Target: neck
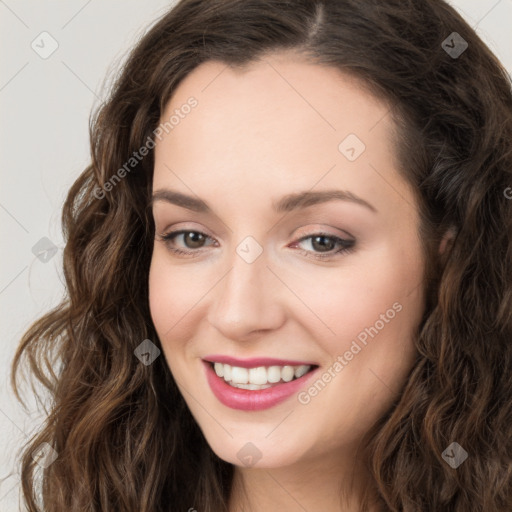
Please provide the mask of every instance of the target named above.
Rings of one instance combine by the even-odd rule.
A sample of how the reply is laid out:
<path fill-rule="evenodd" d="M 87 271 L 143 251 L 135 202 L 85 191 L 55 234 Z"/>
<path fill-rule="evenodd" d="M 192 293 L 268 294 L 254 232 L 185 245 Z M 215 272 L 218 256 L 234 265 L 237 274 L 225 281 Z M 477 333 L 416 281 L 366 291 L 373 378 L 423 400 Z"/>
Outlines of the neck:
<path fill-rule="evenodd" d="M 343 458 L 338 454 L 319 460 L 302 461 L 289 466 L 273 468 L 256 468 L 235 466 L 232 490 L 229 502 L 229 512 L 265 512 L 269 510 L 285 510 L 289 512 L 303 512 L 307 510 L 321 510 L 325 512 L 361 512 L 364 494 L 372 480 L 360 462 L 355 457 L 350 464 L 343 464 Z M 366 512 L 382 512 L 378 505 L 374 504 L 365 508 Z"/>

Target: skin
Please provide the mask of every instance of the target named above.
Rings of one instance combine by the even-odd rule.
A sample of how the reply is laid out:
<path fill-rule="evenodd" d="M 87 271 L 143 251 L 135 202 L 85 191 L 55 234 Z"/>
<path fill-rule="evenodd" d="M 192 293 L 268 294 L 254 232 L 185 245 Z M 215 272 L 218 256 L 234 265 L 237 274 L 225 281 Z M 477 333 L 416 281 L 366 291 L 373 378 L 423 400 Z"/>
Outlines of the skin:
<path fill-rule="evenodd" d="M 222 459 L 235 465 L 235 488 L 230 499 L 230 511 L 306 510 L 355 511 L 368 476 L 363 467 L 360 442 L 367 430 L 389 407 L 402 388 L 416 357 L 413 339 L 424 308 L 423 288 L 424 262 L 419 236 L 419 215 L 413 192 L 398 173 L 391 143 L 392 125 L 387 104 L 369 94 L 358 81 L 335 69 L 310 63 L 294 53 L 272 54 L 240 71 L 212 61 L 200 65 L 180 84 L 162 116 L 165 121 L 193 95 L 199 105 L 156 144 L 153 191 L 168 188 L 204 199 L 215 213 L 196 213 L 162 200 L 153 202 L 156 236 L 149 277 L 151 314 L 168 364 L 184 398 L 213 451 Z M 357 335 L 374 324 L 395 302 L 403 306 L 308 404 L 300 403 L 295 395 L 273 408 L 255 412 L 234 410 L 219 403 L 207 384 L 201 358 L 214 353 L 243 358 L 262 356 L 317 362 L 323 373 L 350 348 Z M 377 212 L 354 202 L 335 200 L 284 214 L 273 211 L 271 202 L 296 191 L 345 189 L 371 203 Z M 331 236 L 356 240 L 352 252 L 335 254 L 339 246 L 327 238 L 325 251 L 332 256 L 326 261 L 314 258 L 323 250 L 313 239 L 299 240 L 325 231 Z M 337 148 L 348 134 L 356 134 L 367 149 L 352 163 Z M 248 235 L 254 238 L 264 251 L 253 263 L 247 263 L 235 250 Z M 167 244 L 159 236 L 182 228 L 208 235 L 202 243 L 179 236 Z M 249 468 L 236 455 L 250 441 L 261 452 L 261 458 Z M 173 254 L 169 247 L 192 251 L 191 257 Z M 245 483 L 246 502 L 240 492 L 240 484 Z M 345 502 L 338 498 L 340 485 Z"/>

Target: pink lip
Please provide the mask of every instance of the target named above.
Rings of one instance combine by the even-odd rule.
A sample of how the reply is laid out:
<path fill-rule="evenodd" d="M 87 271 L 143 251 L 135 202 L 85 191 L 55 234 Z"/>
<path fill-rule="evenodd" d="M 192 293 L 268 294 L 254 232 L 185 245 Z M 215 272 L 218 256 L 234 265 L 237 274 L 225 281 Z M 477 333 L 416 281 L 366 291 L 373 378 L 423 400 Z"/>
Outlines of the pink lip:
<path fill-rule="evenodd" d="M 203 360 L 211 362 L 217 362 L 245 368 L 254 368 L 264 366 L 283 366 L 287 365 L 292 366 L 308 365 L 313 366 L 317 366 L 317 364 L 312 362 L 308 362 L 267 358 L 260 358 L 238 359 L 233 357 L 221 355 L 208 355 L 203 358 Z"/>
<path fill-rule="evenodd" d="M 217 376 L 210 362 L 203 360 L 202 362 L 205 368 L 206 376 L 209 385 L 213 393 L 220 402 L 230 408 L 247 411 L 254 411 L 266 409 L 274 406 L 284 401 L 294 394 L 298 392 L 313 376 L 319 369 L 318 367 L 312 370 L 301 377 L 286 383 L 278 384 L 266 389 L 258 390 L 247 390 L 233 387 L 226 383 L 223 378 Z M 269 361 L 267 360 L 257 359 L 257 361 Z M 260 366 L 267 366 L 267 364 L 260 364 Z M 244 368 L 252 366 L 247 364 Z M 248 364 L 248 359 L 244 362 Z M 273 362 L 278 360 L 269 360 Z M 232 364 L 227 361 L 226 364 Z"/>

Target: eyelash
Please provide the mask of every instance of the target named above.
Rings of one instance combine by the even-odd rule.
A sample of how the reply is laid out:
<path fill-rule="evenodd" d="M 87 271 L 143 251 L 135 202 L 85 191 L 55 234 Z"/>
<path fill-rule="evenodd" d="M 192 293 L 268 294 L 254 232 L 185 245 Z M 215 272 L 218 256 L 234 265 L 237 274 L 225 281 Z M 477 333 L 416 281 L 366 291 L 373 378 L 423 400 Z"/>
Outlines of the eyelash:
<path fill-rule="evenodd" d="M 319 253 L 314 253 L 315 255 L 311 256 L 312 251 L 300 250 L 299 251 L 308 257 L 316 259 L 323 260 L 331 258 L 335 255 L 340 255 L 352 252 L 354 249 L 355 240 L 346 240 L 328 233 L 320 232 L 300 238 L 295 244 L 297 244 L 306 240 L 318 237 L 324 237 L 333 240 L 336 244 L 341 245 L 341 248 L 333 252 L 327 254 Z M 192 250 L 184 250 L 171 247 L 171 243 L 175 237 L 182 234 L 191 233 L 199 234 L 211 239 L 212 238 L 202 232 L 191 230 L 177 230 L 166 234 L 160 235 L 160 239 L 165 243 L 169 250 L 175 254 L 185 256 L 192 256 L 192 254 L 200 251 L 200 249 Z"/>

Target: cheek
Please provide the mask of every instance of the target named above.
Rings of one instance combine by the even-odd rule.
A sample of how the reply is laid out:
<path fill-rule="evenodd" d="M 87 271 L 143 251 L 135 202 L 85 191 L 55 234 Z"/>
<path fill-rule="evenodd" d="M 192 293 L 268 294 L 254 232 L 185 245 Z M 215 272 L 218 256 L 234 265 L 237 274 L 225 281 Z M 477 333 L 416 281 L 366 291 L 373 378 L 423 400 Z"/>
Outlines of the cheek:
<path fill-rule="evenodd" d="M 297 295 L 308 297 L 308 306 L 316 315 L 311 315 L 310 330 L 316 332 L 315 339 L 321 339 L 325 349 L 333 358 L 349 349 L 353 341 L 357 340 L 363 349 L 374 339 L 382 340 L 376 354 L 386 350 L 401 347 L 410 339 L 414 329 L 419 322 L 424 309 L 422 280 L 423 270 L 419 254 L 406 253 L 390 245 L 359 258 L 356 263 L 337 270 L 330 268 L 324 279 L 317 275 L 303 280 Z"/>
<path fill-rule="evenodd" d="M 171 357 L 177 354 L 182 354 L 186 347 L 185 342 L 190 333 L 185 332 L 187 324 L 185 320 L 187 311 L 191 309 L 188 305 L 187 287 L 179 273 L 165 262 L 165 258 L 154 254 L 152 260 L 149 273 L 149 303 L 151 317 L 162 347 L 162 351 L 168 367 L 176 379 L 181 377 L 183 370 L 180 363 L 181 357 Z"/>
<path fill-rule="evenodd" d="M 162 343 L 178 330 L 182 319 L 190 308 L 189 303 L 193 301 L 190 279 L 186 280 L 183 272 L 165 262 L 165 257 L 155 249 L 151 263 L 149 274 L 149 303 L 152 320 Z"/>
<path fill-rule="evenodd" d="M 207 275 L 190 266 L 182 266 L 170 263 L 165 250 L 159 247 L 155 247 L 149 271 L 149 300 L 150 312 L 152 320 L 168 362 L 171 349 L 173 353 L 186 353 L 187 357 L 191 355 L 195 349 L 196 332 L 201 321 L 207 315 L 205 296 L 212 287 L 215 281 L 210 282 Z"/>

